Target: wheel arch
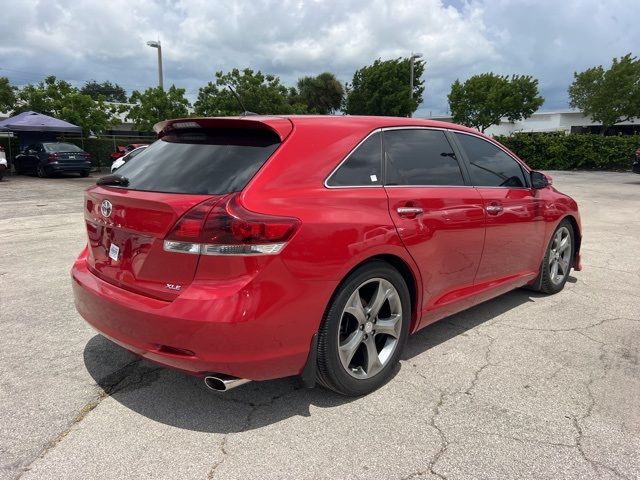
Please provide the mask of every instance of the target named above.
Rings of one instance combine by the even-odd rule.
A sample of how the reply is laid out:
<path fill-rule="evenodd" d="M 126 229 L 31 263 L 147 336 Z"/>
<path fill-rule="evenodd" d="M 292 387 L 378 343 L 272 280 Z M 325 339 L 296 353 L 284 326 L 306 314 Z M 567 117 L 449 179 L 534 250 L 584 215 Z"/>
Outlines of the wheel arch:
<path fill-rule="evenodd" d="M 573 254 L 574 256 L 580 252 L 581 243 L 582 239 L 582 235 L 580 227 L 576 218 L 571 214 L 570 214 L 562 218 L 568 220 L 572 226 L 574 234 L 575 246 L 574 244 Z"/>
<path fill-rule="evenodd" d="M 412 311 L 409 332 L 413 333 L 419 321 L 418 314 L 419 310 L 418 306 L 419 296 L 419 280 L 409 264 L 402 258 L 394 254 L 376 254 L 365 259 L 354 265 L 350 270 L 345 273 L 333 292 L 327 305 L 327 310 L 348 276 L 357 269 L 368 263 L 378 260 L 387 263 L 399 272 L 403 278 L 406 284 L 410 294 L 411 310 Z"/>

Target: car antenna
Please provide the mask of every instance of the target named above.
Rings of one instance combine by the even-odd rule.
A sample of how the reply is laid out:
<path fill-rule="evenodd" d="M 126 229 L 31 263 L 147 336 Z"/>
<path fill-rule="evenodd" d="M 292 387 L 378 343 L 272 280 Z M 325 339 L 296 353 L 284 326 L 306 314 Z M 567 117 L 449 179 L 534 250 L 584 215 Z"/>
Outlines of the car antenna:
<path fill-rule="evenodd" d="M 247 111 L 239 96 L 230 85 L 227 85 L 227 87 L 231 92 L 234 96 L 240 105 L 242 110 L 242 112 L 240 116 L 257 115 L 259 115 L 257 113 L 253 112 Z"/>

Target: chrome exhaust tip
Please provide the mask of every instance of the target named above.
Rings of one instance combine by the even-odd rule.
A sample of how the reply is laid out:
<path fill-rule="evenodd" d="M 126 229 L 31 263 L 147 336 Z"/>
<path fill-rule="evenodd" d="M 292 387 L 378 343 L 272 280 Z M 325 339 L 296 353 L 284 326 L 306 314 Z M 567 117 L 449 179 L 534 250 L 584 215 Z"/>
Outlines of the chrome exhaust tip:
<path fill-rule="evenodd" d="M 217 375 L 209 375 L 205 376 L 204 381 L 205 385 L 210 389 L 215 391 L 224 392 L 232 389 L 247 383 L 252 380 L 239 378 L 221 374 Z"/>

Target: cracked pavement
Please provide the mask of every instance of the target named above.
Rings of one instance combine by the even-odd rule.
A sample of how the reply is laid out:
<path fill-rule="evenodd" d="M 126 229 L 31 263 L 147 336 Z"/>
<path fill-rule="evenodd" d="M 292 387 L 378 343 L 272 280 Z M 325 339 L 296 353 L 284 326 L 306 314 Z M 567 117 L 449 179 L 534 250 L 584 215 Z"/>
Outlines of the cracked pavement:
<path fill-rule="evenodd" d="M 306 390 L 294 379 L 250 383 L 225 394 L 207 391 L 199 380 L 141 361 L 98 335 L 80 319 L 73 306 L 68 271 L 86 239 L 82 219 L 82 191 L 93 179 L 8 177 L 0 188 L 0 479 L 172 478 L 217 479 L 276 478 L 339 479 L 640 479 L 640 241 L 640 174 L 600 172 L 554 172 L 554 185 L 578 200 L 583 217 L 583 272 L 574 272 L 563 293 L 550 297 L 520 289 L 425 328 L 411 338 L 392 382 L 367 397 L 347 400 L 321 388 Z"/>

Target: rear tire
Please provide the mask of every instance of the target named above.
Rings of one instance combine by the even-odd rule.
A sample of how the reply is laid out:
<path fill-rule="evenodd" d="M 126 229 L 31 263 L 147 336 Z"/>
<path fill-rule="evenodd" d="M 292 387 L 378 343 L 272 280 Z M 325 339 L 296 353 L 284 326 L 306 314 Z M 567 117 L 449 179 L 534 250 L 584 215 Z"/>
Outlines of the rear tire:
<path fill-rule="evenodd" d="M 543 260 L 538 277 L 534 285 L 533 289 L 540 292 L 548 294 L 554 294 L 560 292 L 564 287 L 569 276 L 573 264 L 574 256 L 575 234 L 571 222 L 565 219 L 558 226 L 552 235 Z"/>
<path fill-rule="evenodd" d="M 36 171 L 38 177 L 41 178 L 47 178 L 50 176 L 45 169 L 45 168 L 40 165 L 38 165 Z"/>
<path fill-rule="evenodd" d="M 88 177 L 90 173 L 90 171 L 88 170 L 83 170 L 85 171 L 81 171 L 80 174 L 81 177 Z"/>
<path fill-rule="evenodd" d="M 384 261 L 372 261 L 358 268 L 345 279 L 334 296 L 326 312 L 318 333 L 317 380 L 323 386 L 345 396 L 360 396 L 372 392 L 387 382 L 391 376 L 406 342 L 411 318 L 411 302 L 408 288 L 401 274 Z"/>

